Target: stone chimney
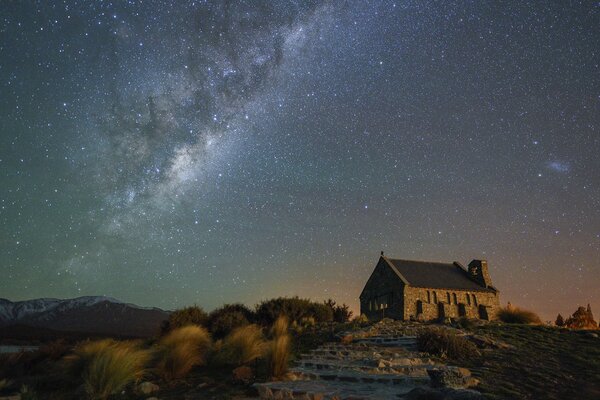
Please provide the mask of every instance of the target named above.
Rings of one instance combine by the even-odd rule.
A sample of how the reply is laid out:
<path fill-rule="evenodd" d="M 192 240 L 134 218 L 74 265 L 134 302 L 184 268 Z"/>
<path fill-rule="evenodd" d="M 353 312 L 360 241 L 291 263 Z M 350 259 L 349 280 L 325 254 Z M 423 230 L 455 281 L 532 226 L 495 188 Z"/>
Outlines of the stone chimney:
<path fill-rule="evenodd" d="M 472 279 L 479 284 L 487 288 L 492 285 L 491 279 L 489 275 L 488 266 L 486 260 L 472 260 L 468 266 L 468 271 L 471 278 Z"/>

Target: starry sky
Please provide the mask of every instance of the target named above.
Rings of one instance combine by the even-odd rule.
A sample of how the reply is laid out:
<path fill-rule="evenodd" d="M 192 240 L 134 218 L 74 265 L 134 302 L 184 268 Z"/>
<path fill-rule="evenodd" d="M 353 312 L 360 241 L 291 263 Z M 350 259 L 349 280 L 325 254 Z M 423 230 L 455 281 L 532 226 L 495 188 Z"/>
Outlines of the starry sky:
<path fill-rule="evenodd" d="M 578 305 L 590 303 L 600 313 L 600 3 L 591 1 L 174 1 L 68 1 L 0 1 L 0 296 L 12 299 L 109 295 L 132 303 L 169 309 L 196 303 L 209 310 L 226 302 L 254 303 L 278 295 L 336 299 L 358 309 L 358 296 L 383 249 L 388 257 L 468 263 L 473 258 L 486 258 L 502 300 L 538 311 L 546 320 L 573 312 Z"/>

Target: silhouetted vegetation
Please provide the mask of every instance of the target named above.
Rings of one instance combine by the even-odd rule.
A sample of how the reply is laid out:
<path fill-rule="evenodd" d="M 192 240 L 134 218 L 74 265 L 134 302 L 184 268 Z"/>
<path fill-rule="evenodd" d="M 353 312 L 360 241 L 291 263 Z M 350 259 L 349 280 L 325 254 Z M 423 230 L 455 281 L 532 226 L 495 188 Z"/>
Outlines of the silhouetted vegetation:
<path fill-rule="evenodd" d="M 208 317 L 208 326 L 213 338 L 218 339 L 223 338 L 235 329 L 249 324 L 255 321 L 255 313 L 243 304 L 226 304 L 220 308 L 213 310 Z"/>
<path fill-rule="evenodd" d="M 559 327 L 563 327 L 565 324 L 565 323 L 564 319 L 560 313 L 559 313 L 555 321 L 555 325 Z"/>
<path fill-rule="evenodd" d="M 574 329 L 597 329 L 598 326 L 595 321 L 593 315 L 590 304 L 588 304 L 586 308 L 581 306 L 565 321 L 564 325 L 569 328 Z"/>
<path fill-rule="evenodd" d="M 541 324 L 542 322 L 539 316 L 535 313 L 531 311 L 522 309 L 512 306 L 501 308 L 497 311 L 497 316 L 499 320 L 505 323 L 518 324 Z"/>
<path fill-rule="evenodd" d="M 256 308 L 256 315 L 257 321 L 266 326 L 271 325 L 282 315 L 287 317 L 290 323 L 295 322 L 300 323 L 303 318 L 312 317 L 317 322 L 327 322 L 333 320 L 333 312 L 330 307 L 323 303 L 310 301 L 309 299 L 304 299 L 297 297 L 280 297 L 273 299 L 264 301 L 258 304 Z"/>
<path fill-rule="evenodd" d="M 164 322 L 161 328 L 161 334 L 165 334 L 172 330 L 189 325 L 206 326 L 208 322 L 208 314 L 204 311 L 202 307 L 196 306 L 190 306 L 175 311 L 170 314 L 168 320 Z"/>
<path fill-rule="evenodd" d="M 340 323 L 344 323 L 349 321 L 352 317 L 353 313 L 349 308 L 349 306 L 345 304 L 339 305 L 332 299 L 328 299 L 325 303 L 328 307 L 330 307 L 332 311 L 333 321 Z"/>

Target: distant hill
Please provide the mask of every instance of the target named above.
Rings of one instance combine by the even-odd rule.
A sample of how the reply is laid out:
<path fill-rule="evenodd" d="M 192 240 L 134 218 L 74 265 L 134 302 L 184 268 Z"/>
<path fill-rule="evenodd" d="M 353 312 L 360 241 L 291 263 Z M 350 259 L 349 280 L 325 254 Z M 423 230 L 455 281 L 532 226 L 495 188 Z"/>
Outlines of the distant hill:
<path fill-rule="evenodd" d="M 147 308 L 125 303 L 109 297 L 99 296 L 87 296 L 73 299 L 38 299 L 14 302 L 4 299 L 0 299 L 0 327 L 4 328 L 17 325 L 49 329 L 55 331 L 62 331 L 88 333 L 103 335 L 146 337 L 156 335 L 161 323 L 168 318 L 169 312 L 156 308 Z"/>

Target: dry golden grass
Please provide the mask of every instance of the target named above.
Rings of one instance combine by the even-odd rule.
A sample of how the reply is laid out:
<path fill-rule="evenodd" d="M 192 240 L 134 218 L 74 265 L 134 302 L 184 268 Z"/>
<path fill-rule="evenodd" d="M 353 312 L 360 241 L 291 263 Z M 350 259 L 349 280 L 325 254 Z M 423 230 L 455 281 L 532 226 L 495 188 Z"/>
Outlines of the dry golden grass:
<path fill-rule="evenodd" d="M 291 338 L 288 332 L 288 321 L 286 317 L 280 316 L 274 323 L 271 330 L 273 337 L 268 346 L 268 352 L 267 363 L 270 375 L 274 378 L 280 378 L 287 372 L 291 349 Z"/>
<path fill-rule="evenodd" d="M 505 323 L 522 324 L 533 324 L 537 325 L 542 324 L 540 317 L 535 313 L 531 311 L 518 308 L 518 307 L 511 306 L 509 307 L 500 308 L 497 312 L 497 318 L 501 321 Z"/>
<path fill-rule="evenodd" d="M 184 327 L 178 328 L 170 332 L 159 341 L 158 346 L 158 360 L 156 368 L 159 375 L 164 379 L 168 381 L 185 377 L 193 367 L 201 365 L 205 363 L 212 344 L 210 335 L 206 329 L 202 327 L 194 325 L 189 325 Z"/>
<path fill-rule="evenodd" d="M 218 352 L 215 359 L 218 362 L 223 364 L 242 365 L 264 356 L 267 348 L 262 329 L 258 326 L 253 324 L 234 329 L 219 345 Z"/>
<path fill-rule="evenodd" d="M 90 398 L 102 400 L 121 391 L 129 384 L 140 379 L 146 371 L 146 366 L 151 358 L 149 350 L 141 348 L 140 343 L 131 341 L 121 342 L 108 339 L 98 341 L 82 343 L 76 347 L 73 354 L 66 357 L 72 369 L 79 372 L 83 379 L 85 388 Z"/>
<path fill-rule="evenodd" d="M 447 357 L 454 360 L 462 360 L 474 358 L 481 354 L 474 343 L 450 330 L 445 328 L 428 328 L 420 330 L 417 336 L 417 343 L 420 351 L 429 353 L 443 358 Z"/>
<path fill-rule="evenodd" d="M 279 316 L 275 321 L 272 326 L 271 329 L 271 335 L 274 337 L 280 336 L 288 333 L 289 324 L 288 321 L 287 317 L 283 316 Z"/>

